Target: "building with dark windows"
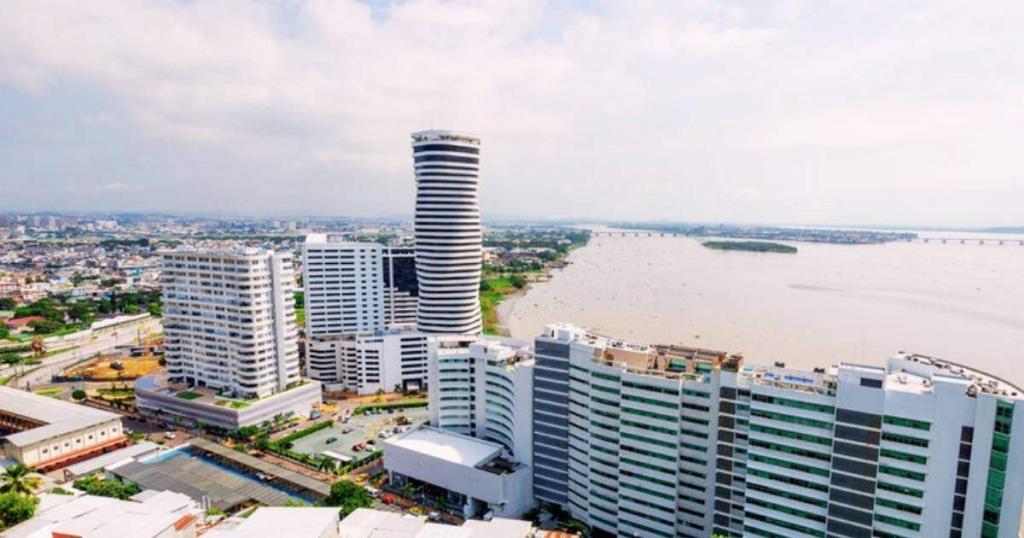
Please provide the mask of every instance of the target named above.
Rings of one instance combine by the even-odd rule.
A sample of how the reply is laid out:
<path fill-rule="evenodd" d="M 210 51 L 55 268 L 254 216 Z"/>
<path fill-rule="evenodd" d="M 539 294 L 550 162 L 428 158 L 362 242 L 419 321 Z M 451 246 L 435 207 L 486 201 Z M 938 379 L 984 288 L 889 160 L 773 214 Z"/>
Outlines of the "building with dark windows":
<path fill-rule="evenodd" d="M 411 247 L 384 247 L 382 251 L 382 271 L 384 298 L 384 312 L 385 322 L 388 327 L 415 327 L 416 321 L 418 298 L 418 282 L 416 273 L 415 254 L 415 249 Z"/>
<path fill-rule="evenodd" d="M 714 535 L 742 537 L 1016 537 L 1024 498 L 1024 418 L 1016 410 L 1024 393 L 1014 385 L 964 366 L 916 354 L 897 353 L 879 367 L 845 363 L 812 371 L 744 364 L 742 357 L 709 350 L 633 343 L 600 336 L 570 325 L 550 325 L 536 341 L 534 396 L 534 495 L 538 500 L 557 504 L 592 527 L 598 536 L 703 537 Z"/>
<path fill-rule="evenodd" d="M 568 406 L 569 384 L 569 358 L 571 333 L 556 329 L 536 338 L 534 352 L 535 357 L 533 402 L 534 486 L 534 496 L 538 500 L 567 508 L 568 474 L 568 442 L 569 413 Z"/>
<path fill-rule="evenodd" d="M 445 130 L 428 130 L 411 134 L 417 192 L 415 216 L 416 267 L 418 282 L 417 328 L 423 332 L 449 334 L 479 334 L 482 328 L 479 294 L 482 265 L 482 234 L 477 195 L 479 176 L 480 139 L 476 137 Z"/>

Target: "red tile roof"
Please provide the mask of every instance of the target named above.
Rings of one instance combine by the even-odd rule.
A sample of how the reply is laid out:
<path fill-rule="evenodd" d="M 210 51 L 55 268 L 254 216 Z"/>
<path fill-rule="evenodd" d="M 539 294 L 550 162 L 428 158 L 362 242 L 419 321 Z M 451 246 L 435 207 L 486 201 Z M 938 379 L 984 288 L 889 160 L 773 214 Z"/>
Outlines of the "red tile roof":
<path fill-rule="evenodd" d="M 8 319 L 3 323 L 9 328 L 16 328 L 21 327 L 27 325 L 32 322 L 37 321 L 42 321 L 45 319 L 41 316 L 25 316 L 27 317 L 13 318 Z"/>

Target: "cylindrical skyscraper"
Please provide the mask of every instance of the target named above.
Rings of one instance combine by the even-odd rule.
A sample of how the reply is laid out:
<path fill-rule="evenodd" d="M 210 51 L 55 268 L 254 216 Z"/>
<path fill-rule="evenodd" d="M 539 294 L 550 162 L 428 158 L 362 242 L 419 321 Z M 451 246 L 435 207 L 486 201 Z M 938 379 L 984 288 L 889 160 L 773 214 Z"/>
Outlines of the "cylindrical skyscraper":
<path fill-rule="evenodd" d="M 415 255 L 419 294 L 417 313 L 417 327 L 422 332 L 452 334 L 479 334 L 482 328 L 479 298 L 482 263 L 482 234 L 477 195 L 480 141 L 477 137 L 444 130 L 429 130 L 412 133 L 414 163 L 417 191 L 415 218 Z"/>

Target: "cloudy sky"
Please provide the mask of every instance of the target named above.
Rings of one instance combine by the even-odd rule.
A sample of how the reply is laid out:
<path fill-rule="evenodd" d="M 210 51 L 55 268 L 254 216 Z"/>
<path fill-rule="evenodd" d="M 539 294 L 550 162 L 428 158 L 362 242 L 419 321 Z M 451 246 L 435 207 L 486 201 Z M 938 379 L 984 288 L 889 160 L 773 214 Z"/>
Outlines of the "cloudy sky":
<path fill-rule="evenodd" d="M 95 1 L 6 0 L 0 18 L 0 210 L 164 210 L 206 213 L 363 216 L 411 214 L 414 191 L 408 133 L 432 126 L 475 132 L 484 139 L 481 203 L 486 216 L 839 224 L 1024 225 L 1024 1 L 719 1 L 409 0 L 400 2 L 335 0 Z"/>

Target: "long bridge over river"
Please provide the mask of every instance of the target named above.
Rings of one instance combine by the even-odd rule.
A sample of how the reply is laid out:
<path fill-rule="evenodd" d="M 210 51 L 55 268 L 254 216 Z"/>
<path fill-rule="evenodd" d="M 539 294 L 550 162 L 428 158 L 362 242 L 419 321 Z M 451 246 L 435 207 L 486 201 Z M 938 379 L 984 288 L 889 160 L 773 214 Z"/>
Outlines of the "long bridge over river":
<path fill-rule="evenodd" d="M 990 238 L 930 237 L 919 237 L 911 239 L 901 240 L 891 242 L 905 242 L 935 244 L 963 244 L 1009 246 L 1024 246 L 1024 239 Z M 614 230 L 616 231 L 591 231 L 591 238 L 610 237 L 641 238 L 658 237 L 688 237 L 688 234 L 670 232 L 650 231 Z M 799 240 L 777 239 L 742 238 L 725 238 L 731 240 L 776 241 L 785 241 L 804 242 Z M 847 244 L 838 242 L 835 244 Z M 852 242 L 848 244 L 858 244 Z M 820 242 L 827 243 L 825 240 Z"/>

